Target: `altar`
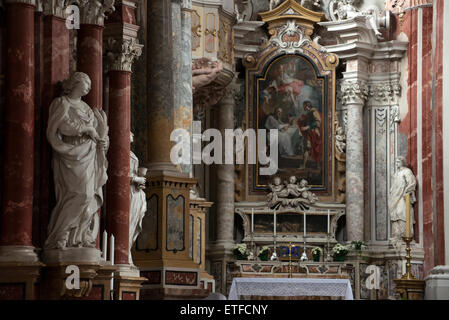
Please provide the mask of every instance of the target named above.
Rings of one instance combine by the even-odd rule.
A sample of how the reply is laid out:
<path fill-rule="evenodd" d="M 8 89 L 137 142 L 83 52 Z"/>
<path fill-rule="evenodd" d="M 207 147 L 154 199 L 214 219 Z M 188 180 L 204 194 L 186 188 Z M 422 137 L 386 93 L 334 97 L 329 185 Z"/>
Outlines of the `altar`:
<path fill-rule="evenodd" d="M 231 287 L 228 300 L 239 300 L 239 296 L 256 296 L 279 297 L 319 296 L 326 297 L 341 297 L 347 300 L 353 300 L 352 288 L 348 279 L 330 279 L 308 278 L 234 278 Z"/>

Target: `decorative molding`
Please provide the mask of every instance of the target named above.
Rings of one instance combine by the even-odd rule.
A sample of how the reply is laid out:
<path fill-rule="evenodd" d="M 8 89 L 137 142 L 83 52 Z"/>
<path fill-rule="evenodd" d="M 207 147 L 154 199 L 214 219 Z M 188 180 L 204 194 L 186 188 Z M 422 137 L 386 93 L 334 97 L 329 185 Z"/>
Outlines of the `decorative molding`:
<path fill-rule="evenodd" d="M 369 94 L 369 90 L 368 86 L 366 82 L 362 80 L 347 80 L 342 82 L 341 88 L 342 94 L 342 105 L 357 104 L 363 104 L 367 101 Z"/>
<path fill-rule="evenodd" d="M 95 25 L 104 26 L 104 21 L 106 14 L 115 11 L 115 7 L 114 6 L 115 0 L 75 0 L 73 3 L 78 5 L 80 8 L 81 24 L 91 24 Z"/>
<path fill-rule="evenodd" d="M 387 115 L 388 112 L 386 107 L 382 107 L 384 108 L 378 108 L 374 109 L 376 110 L 375 116 L 376 114 L 377 123 L 379 128 L 379 132 L 383 134 L 386 131 L 385 126 Z"/>
<path fill-rule="evenodd" d="M 139 44 L 137 39 L 132 38 L 130 39 L 117 39 L 109 36 L 105 42 L 105 52 L 107 59 L 107 67 L 108 71 L 132 71 L 132 65 L 135 59 L 141 56 L 142 52 L 143 45 Z"/>
<path fill-rule="evenodd" d="M 399 107 L 400 106 L 396 105 L 390 108 L 390 128 L 391 132 L 394 132 L 395 130 L 395 124 L 400 122 L 399 111 Z"/>
<path fill-rule="evenodd" d="M 295 20 L 289 20 L 280 32 L 272 37 L 269 41 L 284 50 L 288 53 L 293 53 L 298 50 L 304 45 L 311 43 L 311 39 L 305 36 L 300 26 L 296 25 Z"/>

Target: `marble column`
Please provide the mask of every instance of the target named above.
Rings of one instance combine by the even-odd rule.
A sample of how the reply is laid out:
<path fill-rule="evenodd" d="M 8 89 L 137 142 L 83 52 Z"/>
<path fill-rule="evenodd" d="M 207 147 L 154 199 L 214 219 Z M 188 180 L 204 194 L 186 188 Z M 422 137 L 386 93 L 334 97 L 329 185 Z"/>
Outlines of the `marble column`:
<path fill-rule="evenodd" d="M 148 25 L 147 26 L 147 65 L 148 71 L 147 76 L 148 100 L 148 159 L 150 171 L 172 171 L 176 170 L 172 164 L 170 158 L 170 153 L 172 145 L 169 138 L 174 128 L 174 107 L 173 48 L 172 19 L 172 0 L 156 0 L 147 2 Z"/>
<path fill-rule="evenodd" d="M 235 187 L 234 183 L 234 165 L 223 165 L 225 164 L 217 166 L 217 218 L 217 238 L 216 245 L 223 248 L 227 254 L 231 253 L 234 242 L 233 238 L 234 224 L 234 191 Z M 234 129 L 234 108 L 235 102 L 232 89 L 227 88 L 224 96 L 217 106 L 219 115 L 219 128 L 224 138 L 224 129 Z"/>
<path fill-rule="evenodd" d="M 39 150 L 40 162 L 40 181 L 38 182 L 39 192 L 39 216 L 41 228 L 39 233 L 43 242 L 47 237 L 47 228 L 52 207 L 51 199 L 54 192 L 52 185 L 51 162 L 51 147 L 46 139 L 45 130 L 46 130 L 49 116 L 49 107 L 54 98 L 61 94 L 58 91 L 58 85 L 60 81 L 69 78 L 70 74 L 70 39 L 69 30 L 66 26 L 65 13 L 65 1 L 45 0 L 43 3 L 44 20 L 43 25 L 43 59 L 42 78 L 43 83 L 41 88 L 42 92 L 42 105 L 41 110 L 37 110 L 40 114 L 40 124 L 42 138 Z"/>
<path fill-rule="evenodd" d="M 181 5 L 181 48 L 179 78 L 180 84 L 177 89 L 180 98 L 179 103 L 179 108 L 175 112 L 175 126 L 180 127 L 192 132 L 193 110 L 192 78 L 192 64 L 191 23 L 191 16 L 192 4 L 191 0 L 182 0 Z M 193 177 L 193 166 L 185 164 L 181 166 L 183 172 L 189 174 L 190 177 Z M 193 156 L 191 151 L 190 156 L 191 162 Z"/>
<path fill-rule="evenodd" d="M 354 80 L 347 80 L 342 83 L 342 101 L 347 109 L 347 125 L 346 172 L 346 217 L 347 241 L 359 241 L 364 240 L 364 184 L 363 129 L 363 108 L 368 96 L 368 89 L 367 85 L 364 81 Z"/>
<path fill-rule="evenodd" d="M 110 146 L 108 154 L 108 160 L 109 166 L 108 170 L 107 199 L 107 207 L 108 231 L 114 235 L 115 239 L 115 264 L 128 264 L 129 246 L 129 220 L 130 198 L 130 134 L 131 72 L 132 63 L 135 58 L 141 55 L 142 51 L 142 46 L 137 44 L 134 39 L 118 39 L 108 38 L 107 52 L 108 62 L 109 96 L 109 126 Z"/>
<path fill-rule="evenodd" d="M 10 256 L 11 260 L 37 261 L 32 245 L 33 188 L 34 160 L 34 144 L 35 72 L 34 31 L 35 0 L 22 1 L 7 0 L 6 43 L 7 50 L 6 55 L 6 101 L 3 154 L 4 158 L 3 184 L 3 200 L 1 217 L 0 246 L 0 260 L 8 259 L 8 252 L 12 250 L 14 257 Z"/>
<path fill-rule="evenodd" d="M 77 71 L 86 73 L 91 78 L 91 91 L 83 99 L 87 104 L 93 108 L 102 108 L 103 82 L 102 83 L 103 69 L 103 56 L 102 45 L 105 14 L 114 10 L 114 1 L 100 1 L 101 6 L 98 6 L 99 1 L 92 1 L 82 0 L 80 3 L 80 11 L 81 25 L 78 31 L 77 50 Z"/>

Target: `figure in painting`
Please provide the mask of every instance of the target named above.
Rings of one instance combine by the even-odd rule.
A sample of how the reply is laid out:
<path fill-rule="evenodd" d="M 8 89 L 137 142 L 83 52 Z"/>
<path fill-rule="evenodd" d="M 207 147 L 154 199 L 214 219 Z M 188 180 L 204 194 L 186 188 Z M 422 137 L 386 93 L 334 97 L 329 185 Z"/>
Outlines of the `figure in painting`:
<path fill-rule="evenodd" d="M 283 112 L 281 108 L 277 108 L 274 114 L 269 115 L 265 123 L 265 128 L 268 130 L 276 129 L 279 130 L 278 135 L 279 147 L 279 151 L 280 155 L 284 155 L 289 156 L 293 155 L 291 136 L 288 131 L 289 127 L 289 124 L 282 122 L 282 116 Z"/>
<path fill-rule="evenodd" d="M 411 222 L 411 237 L 413 237 L 414 214 L 412 205 L 416 202 L 415 192 L 417 181 L 411 169 L 407 168 L 406 165 L 405 158 L 399 156 L 396 161 L 396 166 L 397 170 L 392 179 L 392 183 L 390 193 L 389 208 L 391 223 L 391 235 L 390 242 L 395 246 L 401 243 L 402 239 L 405 235 L 406 231 L 406 195 L 409 194 L 411 205 L 410 210 Z"/>
<path fill-rule="evenodd" d="M 144 191 L 146 182 L 145 176 L 146 172 L 145 168 L 139 168 L 139 161 L 136 155 L 131 150 L 130 155 L 130 201 L 129 224 L 129 263 L 133 265 L 131 250 L 138 236 L 142 230 L 142 222 L 147 210 L 146 196 Z M 130 133 L 130 142 L 134 143 L 134 134 Z"/>
<path fill-rule="evenodd" d="M 303 105 L 306 114 L 301 117 L 298 121 L 298 126 L 302 135 L 306 138 L 304 141 L 304 158 L 302 168 L 306 168 L 307 163 L 310 157 L 316 162 L 318 168 L 321 164 L 322 152 L 321 121 L 321 113 L 314 107 L 310 101 L 305 101 Z"/>
<path fill-rule="evenodd" d="M 96 108 L 90 108 L 81 98 L 89 93 L 91 86 L 91 79 L 85 74 L 77 71 L 67 80 L 63 82 L 64 95 L 54 100 L 50 106 L 47 133 L 48 140 L 53 149 L 52 165 L 53 169 L 56 198 L 56 206 L 52 212 L 48 228 L 48 237 L 45 244 L 46 249 L 61 249 L 73 247 L 95 247 L 99 226 L 99 217 L 97 213 L 103 203 L 102 188 L 107 180 L 107 164 L 106 155 L 109 145 L 107 118 L 104 112 Z"/>

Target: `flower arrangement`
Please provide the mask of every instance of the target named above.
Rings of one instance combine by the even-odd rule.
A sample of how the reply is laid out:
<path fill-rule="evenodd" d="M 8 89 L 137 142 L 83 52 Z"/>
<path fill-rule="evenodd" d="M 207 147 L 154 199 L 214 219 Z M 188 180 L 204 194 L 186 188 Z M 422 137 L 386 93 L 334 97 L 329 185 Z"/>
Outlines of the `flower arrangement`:
<path fill-rule="evenodd" d="M 322 248 L 318 247 L 316 247 L 312 249 L 313 260 L 316 262 L 319 262 L 320 260 L 320 256 L 321 256 L 323 252 Z"/>
<path fill-rule="evenodd" d="M 242 260 L 246 258 L 248 255 L 247 245 L 243 243 L 241 244 L 236 244 L 238 245 L 234 246 L 233 250 L 234 256 L 235 254 L 238 260 Z"/>
<path fill-rule="evenodd" d="M 366 248 L 367 246 L 365 242 L 361 241 L 352 241 L 351 244 L 354 249 L 358 251 L 362 251 L 361 250 Z"/>
<path fill-rule="evenodd" d="M 336 261 L 344 261 L 345 256 L 347 255 L 349 251 L 347 247 L 337 243 L 333 248 L 333 256 Z"/>
<path fill-rule="evenodd" d="M 259 249 L 258 256 L 262 261 L 266 261 L 268 260 L 268 256 L 269 250 L 268 246 L 263 246 L 263 247 Z"/>

